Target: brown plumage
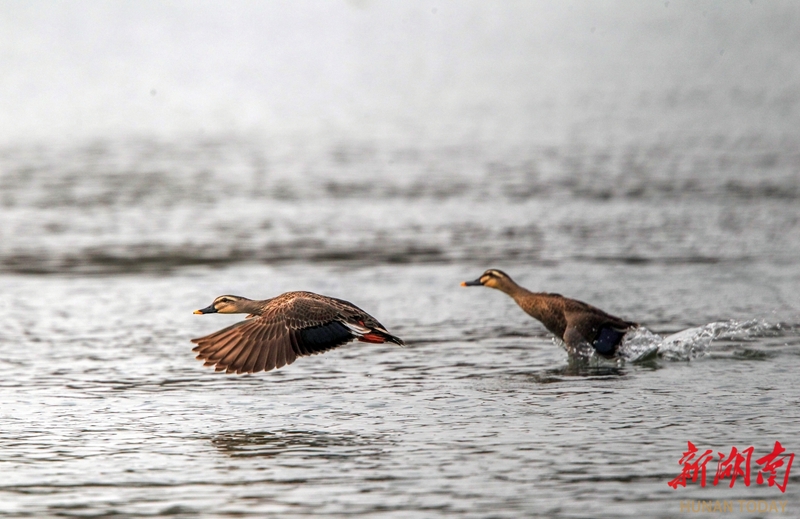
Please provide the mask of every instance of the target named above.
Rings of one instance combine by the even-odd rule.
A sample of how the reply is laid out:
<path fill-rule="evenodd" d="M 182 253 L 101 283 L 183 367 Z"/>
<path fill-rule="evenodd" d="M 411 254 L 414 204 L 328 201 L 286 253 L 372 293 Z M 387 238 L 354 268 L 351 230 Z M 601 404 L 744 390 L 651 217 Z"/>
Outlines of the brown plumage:
<path fill-rule="evenodd" d="M 194 312 L 195 314 L 218 313 L 248 313 L 248 318 L 209 335 L 191 340 L 198 345 L 192 350 L 198 353 L 196 359 L 205 361 L 205 366 L 215 366 L 215 370 L 230 373 L 250 373 L 275 369 L 292 363 L 299 357 L 322 353 L 354 340 L 372 343 L 392 342 L 402 346 L 404 341 L 392 335 L 374 318 L 356 306 L 346 301 L 308 292 L 286 292 L 272 299 L 262 300 L 252 300 L 237 296 L 226 295 L 217 297 L 209 307 Z"/>
<path fill-rule="evenodd" d="M 475 281 L 462 282 L 462 286 L 485 286 L 503 291 L 510 296 L 525 312 L 539 321 L 552 333 L 566 344 L 568 351 L 575 353 L 580 352 L 583 345 L 591 345 L 598 354 L 607 357 L 613 357 L 626 332 L 639 325 L 614 316 L 586 303 L 557 294 L 549 293 L 534 293 L 518 285 L 504 272 L 491 268 Z"/>

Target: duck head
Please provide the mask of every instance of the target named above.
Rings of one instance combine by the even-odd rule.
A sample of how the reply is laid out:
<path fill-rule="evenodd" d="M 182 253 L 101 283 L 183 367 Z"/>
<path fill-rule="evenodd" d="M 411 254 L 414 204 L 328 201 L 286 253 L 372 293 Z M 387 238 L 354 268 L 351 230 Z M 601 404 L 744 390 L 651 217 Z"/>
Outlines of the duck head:
<path fill-rule="evenodd" d="M 517 286 L 515 282 L 505 273 L 497 269 L 489 269 L 482 274 L 478 279 L 471 281 L 465 281 L 461 283 L 461 286 L 484 286 L 497 289 L 507 293 Z"/>
<path fill-rule="evenodd" d="M 194 314 L 225 313 L 227 314 L 236 313 L 251 313 L 252 309 L 250 307 L 251 300 L 243 297 L 230 295 L 223 295 L 216 298 L 211 305 L 205 308 L 193 311 Z"/>

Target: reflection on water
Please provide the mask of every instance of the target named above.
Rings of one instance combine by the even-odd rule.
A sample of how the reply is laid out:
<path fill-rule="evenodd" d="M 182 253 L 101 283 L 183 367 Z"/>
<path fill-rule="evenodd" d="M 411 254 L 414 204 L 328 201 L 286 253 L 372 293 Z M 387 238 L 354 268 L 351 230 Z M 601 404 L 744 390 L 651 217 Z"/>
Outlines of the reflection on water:
<path fill-rule="evenodd" d="M 581 377 L 589 379 L 595 378 L 599 379 L 625 377 L 627 373 L 623 366 L 613 365 L 604 365 L 589 359 L 569 357 L 564 366 L 542 370 L 539 372 L 526 375 L 533 381 L 541 384 L 558 383 L 564 382 L 570 377 Z"/>
<path fill-rule="evenodd" d="M 259 432 L 237 431 L 220 433 L 211 438 L 211 442 L 218 450 L 232 457 L 260 457 L 269 458 L 282 455 L 330 458 L 353 457 L 373 457 L 380 454 L 382 441 L 377 438 L 370 438 L 355 434 L 347 434 L 316 431 L 285 430 L 273 432 Z"/>

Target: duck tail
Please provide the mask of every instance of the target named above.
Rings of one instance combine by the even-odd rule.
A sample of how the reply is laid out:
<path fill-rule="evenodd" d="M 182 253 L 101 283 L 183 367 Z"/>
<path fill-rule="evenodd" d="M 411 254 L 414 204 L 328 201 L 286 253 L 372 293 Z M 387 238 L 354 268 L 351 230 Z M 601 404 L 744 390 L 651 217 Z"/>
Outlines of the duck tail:
<path fill-rule="evenodd" d="M 405 344 L 403 340 L 384 331 L 380 330 L 370 330 L 370 332 L 358 337 L 359 341 L 363 342 L 380 344 L 388 342 L 394 343 L 400 346 L 404 346 Z"/>
<path fill-rule="evenodd" d="M 343 322 L 349 328 L 357 340 L 363 342 L 379 344 L 390 342 L 394 343 L 400 346 L 404 346 L 405 344 L 403 340 L 391 334 L 385 329 L 378 327 L 368 327 L 362 321 L 358 324 Z"/>

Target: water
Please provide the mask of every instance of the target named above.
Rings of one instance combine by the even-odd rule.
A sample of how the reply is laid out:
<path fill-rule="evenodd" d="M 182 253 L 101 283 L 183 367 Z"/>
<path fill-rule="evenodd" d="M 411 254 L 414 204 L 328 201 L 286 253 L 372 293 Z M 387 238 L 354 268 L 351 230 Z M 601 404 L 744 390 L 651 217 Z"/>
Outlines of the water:
<path fill-rule="evenodd" d="M 579 3 L 469 4 L 330 4 L 324 9 L 244 2 L 231 9 L 209 3 L 195 10 L 179 2 L 145 10 L 89 2 L 81 14 L 54 3 L 45 11 L 14 4 L 2 5 L 3 65 L 12 72 L 0 78 L 0 124 L 0 368 L 0 515 L 11 517 L 277 516 L 494 517 L 675 517 L 686 500 L 786 500 L 788 517 L 800 508 L 800 481 L 794 468 L 785 493 L 750 482 L 670 489 L 688 442 L 717 453 L 754 446 L 757 459 L 779 441 L 791 452 L 800 452 L 800 291 L 800 86 L 795 3 L 621 3 L 618 10 Z M 237 316 L 191 314 L 225 292 L 263 299 L 288 290 L 308 290 L 353 301 L 406 341 L 407 347 L 355 343 L 265 374 L 225 377 L 195 361 L 190 341 L 238 320 Z M 624 361 L 570 359 L 546 331 L 498 291 L 458 286 L 490 267 L 501 268 L 529 289 L 563 293 L 642 324 Z M 659 355 L 632 362 L 655 345 Z"/>
<path fill-rule="evenodd" d="M 535 512 L 555 516 L 675 516 L 682 499 L 783 499 L 797 503 L 797 480 L 793 477 L 785 494 L 757 486 L 669 489 L 687 440 L 719 451 L 754 445 L 762 454 L 776 439 L 791 449 L 798 434 L 798 390 L 793 378 L 800 363 L 798 325 L 771 314 L 755 326 L 729 326 L 693 361 L 660 359 L 640 364 L 574 365 L 549 337 L 500 293 L 459 287 L 457 282 L 475 271 L 460 265 L 332 266 L 309 264 L 297 266 L 237 266 L 221 269 L 182 269 L 171 274 L 78 277 L 6 275 L 3 279 L 4 350 L 2 392 L 2 512 L 11 516 L 172 515 L 230 514 L 296 516 L 326 514 L 517 516 Z M 197 316 L 190 313 L 220 291 L 268 296 L 294 287 L 355 299 L 408 342 L 408 347 L 353 344 L 271 373 L 238 377 L 215 374 L 194 359 L 188 339 L 222 327 L 237 316 Z M 589 268 L 560 265 L 535 269 L 542 284 L 575 294 L 592 280 L 598 293 L 619 294 L 606 298 L 604 307 L 622 310 L 665 334 L 690 318 L 658 318 L 679 306 L 668 289 L 659 294 L 652 285 L 685 286 L 688 275 L 721 285 L 735 273 L 756 302 L 774 296 L 763 275 L 721 271 L 712 266 L 599 266 Z M 632 268 L 635 278 L 627 283 L 650 294 L 636 299 L 617 287 L 613 279 Z M 714 305 L 721 293 L 695 288 L 688 308 Z"/>

